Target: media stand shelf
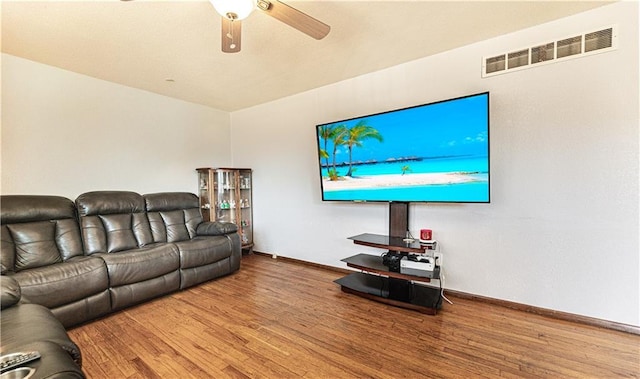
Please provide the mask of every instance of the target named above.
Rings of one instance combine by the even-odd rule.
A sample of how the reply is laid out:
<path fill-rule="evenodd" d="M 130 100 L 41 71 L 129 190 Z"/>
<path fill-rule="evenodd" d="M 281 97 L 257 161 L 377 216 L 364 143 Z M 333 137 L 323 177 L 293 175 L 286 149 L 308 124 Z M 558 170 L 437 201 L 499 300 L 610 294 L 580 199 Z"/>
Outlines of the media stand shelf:
<path fill-rule="evenodd" d="M 348 266 L 363 271 L 352 273 L 334 282 L 341 286 L 342 291 L 376 301 L 400 307 L 419 311 L 426 314 L 435 315 L 441 304 L 440 288 L 428 286 L 420 283 L 428 283 L 433 279 L 439 279 L 440 267 L 436 266 L 430 278 L 421 276 L 409 275 L 391 271 L 383 263 L 382 257 L 368 254 L 358 254 L 341 260 Z M 404 242 L 402 238 L 367 233 L 349 238 L 356 244 L 386 249 L 390 251 L 405 253 L 425 253 L 427 248 L 415 242 L 410 243 Z"/>
<path fill-rule="evenodd" d="M 402 237 L 391 237 L 386 235 L 382 235 L 367 233 L 354 236 L 347 238 L 353 240 L 354 244 L 392 250 L 393 251 L 411 253 L 425 253 L 427 248 L 414 240 L 414 242 L 405 242 Z"/>

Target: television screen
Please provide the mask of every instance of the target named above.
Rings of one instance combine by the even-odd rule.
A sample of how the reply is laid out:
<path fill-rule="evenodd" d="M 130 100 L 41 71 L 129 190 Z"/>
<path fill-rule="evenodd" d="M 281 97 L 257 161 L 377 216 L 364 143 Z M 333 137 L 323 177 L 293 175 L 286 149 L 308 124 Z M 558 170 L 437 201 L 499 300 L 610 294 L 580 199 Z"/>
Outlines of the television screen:
<path fill-rule="evenodd" d="M 324 124 L 317 125 L 316 129 L 322 196 L 324 201 L 443 202 L 488 203 L 490 199 L 489 150 L 489 92 L 381 113 Z"/>

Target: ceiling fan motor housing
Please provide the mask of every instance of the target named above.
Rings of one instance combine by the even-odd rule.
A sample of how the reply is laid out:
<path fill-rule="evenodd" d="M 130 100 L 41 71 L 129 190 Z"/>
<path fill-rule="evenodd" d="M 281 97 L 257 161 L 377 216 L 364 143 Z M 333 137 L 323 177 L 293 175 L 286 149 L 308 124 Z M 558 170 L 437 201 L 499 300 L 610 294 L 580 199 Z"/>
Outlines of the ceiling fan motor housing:
<path fill-rule="evenodd" d="M 209 0 L 218 13 L 224 17 L 233 20 L 241 20 L 245 18 L 251 14 L 255 10 L 256 4 L 256 0 Z M 236 16 L 232 17 L 229 16 Z"/>

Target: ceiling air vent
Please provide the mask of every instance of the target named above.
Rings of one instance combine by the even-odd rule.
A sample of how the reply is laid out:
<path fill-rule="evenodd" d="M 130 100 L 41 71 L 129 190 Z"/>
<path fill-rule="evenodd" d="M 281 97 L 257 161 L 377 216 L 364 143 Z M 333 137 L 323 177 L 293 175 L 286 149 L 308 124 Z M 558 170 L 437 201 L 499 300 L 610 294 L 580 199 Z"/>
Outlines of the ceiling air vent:
<path fill-rule="evenodd" d="M 617 47 L 617 25 L 599 30 L 552 41 L 530 47 L 483 58 L 483 65 L 482 76 L 486 77 L 513 71 L 574 58 L 582 57 L 591 54 L 615 50 Z"/>

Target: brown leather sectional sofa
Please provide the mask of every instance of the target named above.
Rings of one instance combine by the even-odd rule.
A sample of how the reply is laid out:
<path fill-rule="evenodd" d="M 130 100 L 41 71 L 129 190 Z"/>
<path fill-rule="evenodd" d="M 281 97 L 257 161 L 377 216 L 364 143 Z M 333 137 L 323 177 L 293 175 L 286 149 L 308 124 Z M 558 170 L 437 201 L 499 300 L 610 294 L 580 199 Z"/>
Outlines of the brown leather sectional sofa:
<path fill-rule="evenodd" d="M 81 194 L 74 202 L 64 197 L 52 196 L 10 195 L 1 197 L 1 246 L 0 259 L 2 279 L 1 350 L 2 355 L 25 350 L 41 350 L 42 358 L 32 364 L 36 370 L 33 377 L 82 377 L 80 351 L 68 337 L 64 329 L 153 298 L 195 285 L 237 271 L 241 261 L 241 245 L 235 224 L 214 222 L 203 222 L 197 196 L 189 193 L 160 193 L 144 195 L 123 191 L 99 191 Z"/>

